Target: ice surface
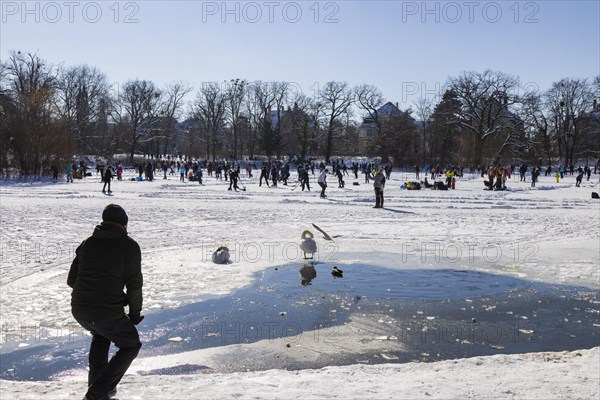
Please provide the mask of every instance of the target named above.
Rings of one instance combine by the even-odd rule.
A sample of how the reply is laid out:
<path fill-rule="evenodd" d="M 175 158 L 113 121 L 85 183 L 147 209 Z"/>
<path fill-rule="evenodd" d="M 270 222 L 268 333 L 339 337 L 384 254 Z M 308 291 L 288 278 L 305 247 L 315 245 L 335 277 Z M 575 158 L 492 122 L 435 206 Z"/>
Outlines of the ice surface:
<path fill-rule="evenodd" d="M 103 197 L 99 177 L 67 183 L 4 184 L 0 186 L 2 265 L 0 273 L 2 324 L 2 396 L 23 400 L 45 394 L 51 398 L 73 398 L 84 392 L 87 337 L 71 318 L 66 275 L 77 244 L 91 233 L 108 201 L 123 205 L 129 216 L 129 234 L 140 243 L 143 253 L 145 321 L 139 326 L 142 335 L 148 342 L 118 391 L 128 398 L 156 399 L 155 375 L 160 375 L 161 398 L 194 398 L 202 389 L 212 397 L 265 397 L 294 398 L 331 396 L 326 379 L 336 379 L 339 398 L 455 397 L 598 397 L 598 349 L 566 353 L 559 351 L 598 346 L 599 317 L 598 292 L 600 285 L 600 202 L 590 199 L 591 183 L 577 189 L 569 176 L 558 184 L 543 176 L 537 188 L 513 180 L 505 192 L 487 192 L 477 175 L 459 180 L 455 191 L 404 191 L 398 187 L 411 176 L 395 172 L 386 188 L 386 209 L 371 209 L 375 197 L 369 184 L 328 189 L 329 199 L 320 199 L 317 193 L 258 187 L 255 180 L 242 180 L 248 190 L 242 194 L 227 191 L 227 183 L 208 178 L 205 186 L 160 179 L 153 182 L 114 182 L 112 198 Z M 184 314 L 189 307 L 228 300 L 233 321 L 257 299 L 239 295 L 241 290 L 260 287 L 261 279 L 292 265 L 288 285 L 314 294 L 335 264 L 345 273 L 335 284 L 345 288 L 337 294 L 327 289 L 326 317 L 313 317 L 324 325 L 293 334 L 207 346 L 192 346 L 200 342 L 220 342 L 222 333 L 215 329 L 194 339 Z M 435 323 L 487 324 L 486 315 L 511 324 L 522 337 L 539 335 L 540 330 L 532 327 L 552 321 L 556 329 L 542 335 L 561 335 L 551 354 L 522 343 L 497 343 L 472 337 L 455 337 L 460 340 L 437 351 L 429 345 L 408 351 L 407 329 L 435 333 Z M 300 269 L 304 262 L 298 248 L 300 233 L 315 223 L 335 237 L 332 243 L 315 236 L 320 251 L 315 255 L 317 277 L 309 287 L 300 285 Z M 291 296 L 273 307 L 273 318 L 292 320 L 305 308 L 325 309 L 317 296 L 299 297 L 266 278 L 262 293 L 270 300 L 269 292 Z M 41 370 L 51 364 L 57 366 L 52 382 L 27 383 L 27 374 L 4 361 L 21 352 L 32 357 L 28 362 Z M 462 347 L 484 347 L 496 356 L 421 364 L 406 361 L 434 361 Z M 209 258 L 221 244 L 230 247 L 233 264 L 215 266 Z M 264 368 L 325 368 L 292 372 Z M 351 281 L 360 277 L 363 290 L 352 291 Z M 363 264 L 372 273 L 361 275 L 354 270 Z M 168 316 L 171 325 L 160 326 L 159 320 Z M 186 383 L 179 382 L 173 374 L 186 375 Z M 167 341 L 177 335 L 183 339 L 179 344 Z M 534 354 L 507 355 L 501 353 L 539 352 Z M 384 295 L 397 296 L 392 305 Z M 395 271 L 377 276 L 373 271 Z M 457 358 L 481 353 L 465 353 Z"/>

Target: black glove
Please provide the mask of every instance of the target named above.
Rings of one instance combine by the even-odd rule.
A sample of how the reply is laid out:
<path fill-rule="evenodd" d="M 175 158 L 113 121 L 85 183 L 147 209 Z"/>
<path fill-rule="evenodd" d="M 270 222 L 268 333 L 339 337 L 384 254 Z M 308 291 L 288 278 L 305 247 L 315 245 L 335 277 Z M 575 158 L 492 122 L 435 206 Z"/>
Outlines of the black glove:
<path fill-rule="evenodd" d="M 134 314 L 136 315 L 129 314 L 128 316 L 134 325 L 138 325 L 144 318 L 145 317 L 139 314 Z"/>

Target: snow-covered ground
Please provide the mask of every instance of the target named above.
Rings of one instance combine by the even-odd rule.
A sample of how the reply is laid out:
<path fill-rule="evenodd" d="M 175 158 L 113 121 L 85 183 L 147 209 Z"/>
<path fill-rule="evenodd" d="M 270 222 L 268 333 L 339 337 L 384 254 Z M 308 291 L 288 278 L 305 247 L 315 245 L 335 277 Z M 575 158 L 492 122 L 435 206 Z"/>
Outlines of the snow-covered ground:
<path fill-rule="evenodd" d="M 143 339 L 165 340 L 165 348 L 146 345 L 119 387 L 120 399 L 269 398 L 599 398 L 600 347 L 600 202 L 591 198 L 591 191 L 599 191 L 598 177 L 576 189 L 574 175 L 559 182 L 543 176 L 535 189 L 513 178 L 504 192 L 484 191 L 481 177 L 469 175 L 458 181 L 456 191 L 400 190 L 400 184 L 414 175 L 395 171 L 385 187 L 385 209 L 374 209 L 373 187 L 359 174 L 358 187 L 346 176 L 346 188 L 338 189 L 336 179 L 329 177 L 328 199 L 320 199 L 315 181 L 311 193 L 280 185 L 276 188 L 258 187 L 258 179 L 241 178 L 247 191 L 227 191 L 228 183 L 205 176 L 205 186 L 192 182 L 181 183 L 175 176 L 150 182 L 113 182 L 111 198 L 102 194 L 98 176 L 73 183 L 5 183 L 0 187 L 1 225 L 1 364 L 0 399 L 76 399 L 85 393 L 85 336 L 71 318 L 66 277 L 76 246 L 94 230 L 106 203 L 122 204 L 129 216 L 129 233 L 142 246 L 146 320 L 139 326 Z M 480 302 L 483 312 L 497 308 L 485 299 L 539 286 L 569 288 L 584 305 L 575 317 L 586 337 L 584 349 L 574 349 L 567 338 L 556 347 L 575 352 L 547 352 L 532 346 L 522 348 L 529 354 L 504 354 L 503 347 L 486 345 L 488 356 L 454 359 L 424 355 L 413 362 L 397 363 L 398 355 L 406 351 L 399 334 L 373 325 L 412 321 L 416 318 L 444 319 L 444 315 L 420 315 L 412 309 L 387 310 L 381 303 L 381 318 L 371 319 L 379 310 L 347 304 L 343 293 L 336 311 L 345 317 L 331 320 L 328 346 L 314 339 L 318 333 L 307 330 L 293 337 L 267 338 L 218 346 L 198 346 L 185 350 L 172 350 L 168 346 L 182 346 L 195 339 L 185 336 L 175 339 L 156 322 L 170 311 L 176 320 L 189 322 L 178 310 L 238 292 L 252 286 L 274 268 L 301 267 L 305 263 L 297 249 L 303 230 L 312 230 L 319 246 L 314 265 L 322 282 L 333 264 L 349 271 L 364 265 L 370 271 L 393 271 L 405 280 L 399 289 L 389 283 L 398 300 L 440 304 L 440 311 L 455 301 Z M 6 361 L 21 353 L 30 358 L 25 364 L 42 368 L 71 346 L 78 357 L 48 380 L 31 381 L 24 371 Z M 223 244 L 232 250 L 232 264 L 213 265 L 210 253 Z M 327 242 L 311 227 L 314 222 L 336 239 Z M 345 354 L 365 355 L 362 361 L 348 364 Z M 530 315 L 514 315 L 534 322 L 538 311 Z M 302 365 L 300 370 L 269 369 L 274 368 Z M 294 291 L 282 294 L 282 298 L 294 297 Z M 299 273 L 295 290 L 302 290 Z M 252 364 L 254 355 L 263 361 Z M 380 289 L 385 298 L 385 280 Z M 346 276 L 338 282 L 352 282 Z"/>

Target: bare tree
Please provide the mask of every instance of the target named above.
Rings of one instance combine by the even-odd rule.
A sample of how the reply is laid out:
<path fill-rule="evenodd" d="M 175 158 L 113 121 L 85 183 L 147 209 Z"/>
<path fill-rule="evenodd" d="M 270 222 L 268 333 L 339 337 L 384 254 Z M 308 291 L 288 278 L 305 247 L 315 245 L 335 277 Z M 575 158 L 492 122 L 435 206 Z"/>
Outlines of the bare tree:
<path fill-rule="evenodd" d="M 249 92 L 249 99 L 248 110 L 250 119 L 257 137 L 260 137 L 265 154 L 270 158 L 273 154 L 274 149 L 273 142 L 273 125 L 271 115 L 271 111 L 276 100 L 276 95 L 271 84 L 259 81 L 253 84 Z"/>
<path fill-rule="evenodd" d="M 473 155 L 465 151 L 461 151 L 460 122 L 460 116 L 461 104 L 455 95 L 451 90 L 446 90 L 442 96 L 441 100 L 435 107 L 430 118 L 431 121 L 428 128 L 430 132 L 428 161 L 432 163 L 439 163 L 444 164 L 450 161 L 458 163 L 462 163 L 466 160 L 472 161 Z M 459 158 L 459 153 L 465 159 Z"/>
<path fill-rule="evenodd" d="M 277 159 L 280 159 L 283 146 L 284 146 L 282 134 L 282 122 L 285 111 L 285 107 L 289 92 L 289 82 L 272 82 L 273 90 L 276 122 L 272 126 L 271 145 L 275 154 Z"/>
<path fill-rule="evenodd" d="M 234 159 L 238 159 L 238 145 L 240 133 L 240 118 L 243 102 L 246 97 L 246 93 L 248 82 L 242 79 L 231 79 L 226 95 L 227 103 L 227 108 L 229 120 L 231 127 L 233 139 L 233 155 Z"/>
<path fill-rule="evenodd" d="M 430 97 L 422 97 L 414 102 L 415 114 L 420 121 L 420 127 L 418 159 L 419 163 L 423 162 L 422 158 L 428 153 L 428 149 L 430 149 L 432 144 L 432 140 L 429 127 L 431 117 L 433 113 L 433 108 L 434 100 Z"/>
<path fill-rule="evenodd" d="M 265 114 L 265 110 L 260 102 L 256 83 L 252 83 L 248 88 L 245 104 L 245 117 L 247 125 L 247 134 L 242 139 L 246 148 L 246 150 L 251 158 L 254 158 L 257 151 L 259 151 L 259 145 L 261 133 L 263 130 L 263 125 L 266 125 L 265 120 L 267 117 Z"/>
<path fill-rule="evenodd" d="M 378 135 L 381 131 L 381 121 L 377 111 L 385 102 L 384 96 L 378 88 L 372 85 L 363 84 L 356 86 L 353 90 L 355 99 L 360 109 L 364 111 L 368 117 L 372 119 L 376 125 Z"/>
<path fill-rule="evenodd" d="M 152 140 L 151 134 L 152 130 L 157 129 L 160 119 L 158 115 L 161 102 L 161 93 L 155 86 L 153 82 L 144 80 L 127 81 L 123 86 L 119 98 L 120 107 L 117 111 L 117 119 L 121 125 L 125 127 L 124 143 L 128 146 L 130 155 L 130 162 L 134 162 L 134 155 L 139 143 Z"/>
<path fill-rule="evenodd" d="M 11 165 L 12 151 L 10 144 L 16 127 L 18 110 L 16 101 L 12 96 L 9 88 L 10 82 L 7 65 L 0 62 L 0 167 L 8 176 Z"/>
<path fill-rule="evenodd" d="M 510 111 L 510 107 L 520 103 L 519 91 L 519 78 L 500 72 L 494 72 L 487 70 L 482 73 L 472 72 L 465 72 L 458 76 L 449 79 L 447 85 L 461 103 L 459 123 L 463 131 L 471 134 L 474 145 L 474 161 L 481 164 L 485 155 L 495 160 L 507 146 L 516 144 L 515 140 L 521 121 Z"/>
<path fill-rule="evenodd" d="M 3 104 L 3 114 L 7 120 L 2 123 L 9 130 L 3 133 L 3 138 L 9 139 L 3 145 L 2 151 L 5 155 L 9 154 L 22 174 L 38 174 L 43 172 L 54 162 L 60 161 L 73 152 L 64 128 L 57 119 L 54 106 L 57 86 L 57 73 L 36 54 L 29 53 L 25 54 L 12 51 L 7 62 L 3 67 L 3 82 L 2 86 Z"/>
<path fill-rule="evenodd" d="M 533 148 L 541 147 L 541 154 L 547 161 L 548 165 L 552 164 L 553 149 L 556 142 L 552 136 L 551 122 L 548 116 L 549 114 L 544 101 L 542 94 L 536 92 L 532 92 L 524 96 L 522 111 L 526 130 L 530 137 L 530 143 Z"/>
<path fill-rule="evenodd" d="M 164 91 L 164 98 L 163 102 L 160 106 L 160 110 L 159 114 L 163 117 L 162 122 L 162 131 L 158 139 L 163 141 L 162 152 L 164 155 L 172 153 L 171 143 L 175 132 L 175 124 L 181 115 L 181 109 L 183 105 L 183 101 L 188 94 L 192 91 L 192 87 L 189 84 L 181 82 L 173 82 L 168 84 Z"/>
<path fill-rule="evenodd" d="M 376 137 L 375 142 L 382 160 L 388 160 L 397 165 L 405 165 L 409 163 L 413 164 L 416 160 L 414 149 L 417 138 L 417 131 L 415 122 L 411 115 L 411 111 L 408 110 L 398 115 L 393 115 L 383 124 L 381 134 Z"/>
<path fill-rule="evenodd" d="M 545 94 L 546 103 L 552 119 L 554 132 L 557 142 L 559 154 L 565 165 L 566 166 L 573 164 L 582 144 L 585 143 L 586 127 L 581 116 L 592 108 L 593 100 L 593 88 L 586 79 L 576 79 L 566 78 L 552 84 L 551 88 Z"/>
<path fill-rule="evenodd" d="M 224 91 L 217 82 L 203 84 L 197 95 L 196 106 L 196 112 L 198 117 L 204 124 L 206 132 L 207 157 L 211 157 L 214 162 L 216 159 L 216 151 L 218 143 L 218 136 L 224 127 L 225 122 L 226 102 L 226 95 Z"/>
<path fill-rule="evenodd" d="M 285 128 L 285 135 L 289 144 L 291 144 L 290 150 L 299 155 L 301 160 L 306 159 L 311 141 L 311 131 L 313 123 L 313 118 L 310 111 L 314 108 L 313 99 L 299 92 L 292 100 L 293 105 L 288 110 L 283 119 L 283 125 Z"/>
<path fill-rule="evenodd" d="M 107 155 L 112 153 L 116 144 L 115 136 L 109 132 L 108 118 L 112 107 L 112 101 L 110 94 L 109 84 L 105 74 L 93 67 L 83 65 L 63 69 L 60 74 L 58 84 L 58 111 L 65 120 L 69 134 L 76 144 L 80 151 L 87 153 Z"/>
<path fill-rule="evenodd" d="M 333 151 L 333 140 L 336 135 L 340 131 L 339 127 L 342 126 L 340 119 L 343 115 L 347 113 L 354 102 L 354 95 L 346 82 L 330 81 L 325 84 L 319 96 L 320 100 L 323 104 L 325 108 L 328 121 L 326 139 L 325 158 L 328 163 Z"/>

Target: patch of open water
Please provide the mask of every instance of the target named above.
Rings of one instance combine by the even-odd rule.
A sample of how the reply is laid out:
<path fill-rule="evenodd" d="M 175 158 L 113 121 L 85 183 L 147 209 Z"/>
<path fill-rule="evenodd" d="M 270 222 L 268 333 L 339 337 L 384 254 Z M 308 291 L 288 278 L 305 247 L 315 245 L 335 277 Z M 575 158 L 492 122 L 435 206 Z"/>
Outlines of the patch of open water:
<path fill-rule="evenodd" d="M 483 272 L 453 269 L 391 269 L 362 264 L 338 265 L 342 273 L 333 271 L 334 264 L 284 264 L 258 273 L 253 283 L 227 296 L 212 298 L 177 308 L 148 313 L 140 328 L 143 345 L 140 357 L 182 353 L 200 349 L 285 339 L 287 346 L 263 353 L 255 351 L 221 356 L 222 371 L 280 368 L 297 369 L 361 363 L 404 362 L 415 360 L 430 361 L 502 353 L 573 350 L 600 346 L 599 292 L 588 288 L 550 284 Z M 86 367 L 89 336 L 77 335 L 57 343 L 33 343 L 24 349 L 9 343 L 2 346 L 0 378 L 18 380 L 47 380 L 60 375 L 66 371 Z M 303 335 L 310 337 L 312 350 L 323 352 L 323 357 L 304 359 L 285 356 Z M 337 334 L 340 326 L 358 323 L 358 343 L 370 342 L 368 348 L 350 345 L 352 341 Z M 188 364 L 146 372 L 159 374 L 196 373 L 208 368 L 200 364 Z"/>

